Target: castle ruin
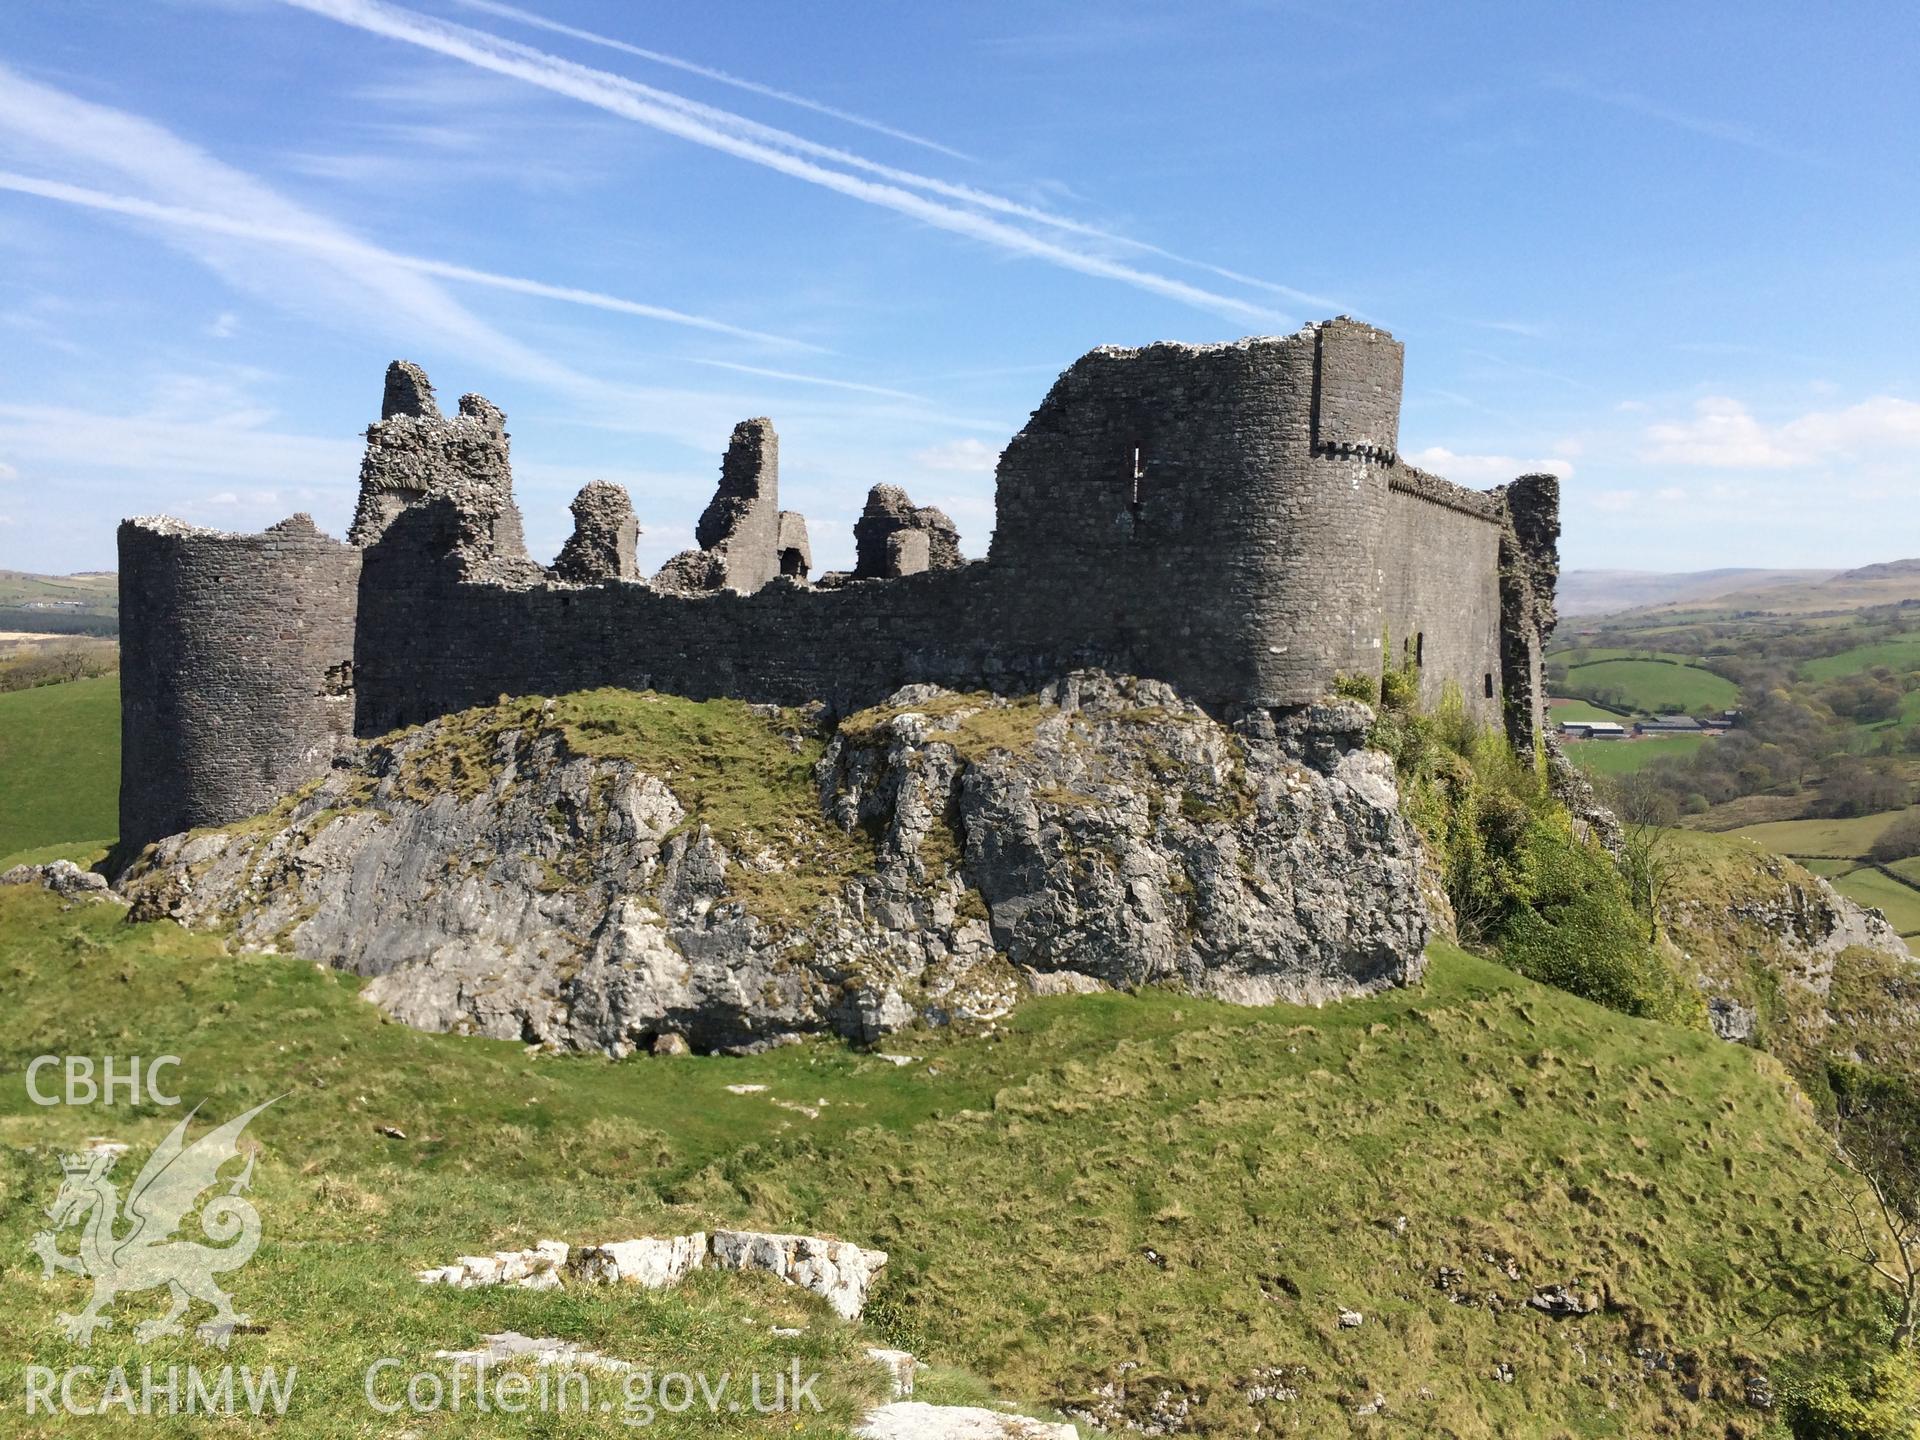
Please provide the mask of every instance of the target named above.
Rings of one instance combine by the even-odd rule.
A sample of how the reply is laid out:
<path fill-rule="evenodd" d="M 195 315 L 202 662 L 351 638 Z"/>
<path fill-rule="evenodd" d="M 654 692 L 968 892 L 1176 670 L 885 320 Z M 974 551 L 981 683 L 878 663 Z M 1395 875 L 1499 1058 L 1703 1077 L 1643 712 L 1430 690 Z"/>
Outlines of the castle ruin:
<path fill-rule="evenodd" d="M 420 368 L 398 361 L 388 371 L 380 421 L 369 427 L 357 509 L 345 543 L 298 514 L 258 535 L 216 533 L 164 518 L 133 518 L 119 526 L 123 721 L 121 856 L 165 835 L 251 816 L 326 770 L 345 743 L 514 694 L 558 694 L 602 685 L 789 704 L 819 700 L 841 714 L 916 682 L 1008 693 L 1032 691 L 1068 670 L 1091 666 L 1165 680 L 1216 714 L 1303 706 L 1325 698 L 1338 680 L 1413 665 L 1430 700 L 1455 685 L 1475 714 L 1530 749 L 1542 730 L 1541 647 L 1554 622 L 1559 483 L 1540 474 L 1480 493 L 1410 467 L 1397 452 L 1404 347 L 1387 333 L 1343 317 L 1282 337 L 1092 350 L 1060 377 L 998 462 L 996 527 L 985 560 L 964 561 L 951 519 L 891 486 L 875 486 L 855 527 L 856 570 L 815 579 L 804 517 L 779 508 L 777 434 L 763 417 L 736 426 L 696 540 L 647 581 L 634 565 L 638 522 L 623 489 L 595 481 L 572 502 L 575 530 L 551 568 L 529 557 L 514 496 L 504 415 L 475 394 L 445 416 Z"/>

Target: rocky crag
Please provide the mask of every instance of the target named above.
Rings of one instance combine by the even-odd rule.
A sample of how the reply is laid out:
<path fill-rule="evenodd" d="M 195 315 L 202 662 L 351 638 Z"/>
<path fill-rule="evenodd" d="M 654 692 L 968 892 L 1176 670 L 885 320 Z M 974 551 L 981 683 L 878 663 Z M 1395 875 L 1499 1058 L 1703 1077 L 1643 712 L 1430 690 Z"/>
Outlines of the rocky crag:
<path fill-rule="evenodd" d="M 1682 972 L 1692 974 L 1707 997 L 1711 1024 L 1720 1038 L 1759 1046 L 1780 1057 L 1801 1077 L 1815 1077 L 1828 1057 L 1845 1058 L 1920 1075 L 1920 965 L 1881 911 L 1861 906 L 1800 865 L 1735 838 L 1675 834 L 1669 842 L 1668 879 L 1660 900 L 1661 926 Z"/>
<path fill-rule="evenodd" d="M 1022 995 L 1168 984 L 1243 1003 L 1315 1001 L 1367 993 L 1418 977 L 1427 927 L 1416 839 L 1401 815 L 1390 760 L 1365 746 L 1367 707 L 1338 703 L 1220 723 L 1160 683 L 1080 671 L 1030 698 L 1005 699 L 916 685 L 829 728 L 813 712 L 611 690 L 469 711 L 357 746 L 327 776 L 251 822 L 167 838 L 148 850 L 122 884 L 138 915 L 231 929 L 244 945 L 292 952 L 370 977 L 366 995 L 410 1024 L 621 1054 L 643 1047 L 746 1051 L 821 1030 L 868 1042 L 905 1025 L 997 1018 Z"/>

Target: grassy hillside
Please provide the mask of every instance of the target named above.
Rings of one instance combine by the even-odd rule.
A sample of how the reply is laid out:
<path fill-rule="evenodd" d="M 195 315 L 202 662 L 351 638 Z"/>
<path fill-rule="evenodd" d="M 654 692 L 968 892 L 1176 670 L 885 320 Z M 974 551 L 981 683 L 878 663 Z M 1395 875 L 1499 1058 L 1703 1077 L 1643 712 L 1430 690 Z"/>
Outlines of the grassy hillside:
<path fill-rule="evenodd" d="M 1755 824 L 1729 832 L 1751 840 L 1776 853 L 1799 857 L 1831 857 L 1848 858 L 1864 856 L 1875 840 L 1902 812 L 1893 812 L 1844 818 L 1817 818 Z"/>
<path fill-rule="evenodd" d="M 382 1021 L 345 976 L 286 958 L 227 956 L 220 941 L 15 889 L 0 893 L 10 1004 L 0 1015 L 0 1064 L 16 1072 L 35 1054 L 177 1053 L 179 1090 L 211 1119 L 283 1095 L 253 1127 L 263 1246 L 232 1286 L 259 1326 L 233 1340 L 232 1363 L 300 1366 L 285 1435 L 398 1434 L 361 1400 L 364 1366 L 382 1355 L 433 1368 L 429 1353 L 501 1328 L 563 1336 L 658 1367 L 779 1370 L 792 1353 L 827 1375 L 821 1419 L 722 1417 L 724 1433 L 828 1435 L 879 1389 L 857 1345 L 894 1339 L 951 1368 L 933 1378 L 934 1397 L 998 1393 L 1063 1405 L 1108 1404 L 1144 1419 L 1157 1404 L 1200 1433 L 1612 1436 L 1759 1433 L 1742 1378 L 1859 1331 L 1864 1296 L 1816 1237 L 1836 1193 L 1820 1136 L 1772 1060 L 1705 1036 L 1619 1016 L 1440 946 L 1424 988 L 1327 1008 L 1240 1009 L 1169 993 L 1036 1000 L 988 1034 L 903 1034 L 887 1047 L 917 1058 L 902 1068 L 823 1042 L 744 1059 L 607 1060 L 534 1056 L 516 1044 L 421 1034 Z M 775 1284 L 716 1274 L 664 1295 L 423 1289 L 408 1271 L 495 1246 L 666 1233 L 732 1220 L 838 1234 L 892 1252 L 862 1332 Z M 178 1112 L 34 1107 L 18 1086 L 0 1088 L 0 1252 L 19 1256 L 59 1180 L 54 1156 L 99 1133 L 149 1147 Z M 184 1363 L 204 1353 L 171 1339 L 134 1347 L 127 1326 L 157 1309 L 150 1295 L 124 1304 L 89 1352 L 59 1338 L 52 1318 L 81 1300 L 81 1282 L 14 1263 L 5 1272 L 0 1342 L 9 1356 L 51 1366 Z M 405 1417 L 417 1434 L 607 1434 L 605 1420 L 468 1416 Z M 1536 1287 L 1562 1283 L 1602 1301 L 1594 1314 L 1554 1320 L 1527 1304 Z M 143 1418 L 125 1433 L 187 1433 Z M 661 1417 L 668 1434 L 714 1429 Z M 1256 1385 L 1294 1398 L 1248 1400 Z"/>
<path fill-rule="evenodd" d="M 72 842 L 109 842 L 116 832 L 120 733 L 118 676 L 111 675 L 0 694 L 0 859 L 19 851 Z"/>
<path fill-rule="evenodd" d="M 1832 680 L 1882 666 L 1901 672 L 1920 670 L 1920 635 L 1907 635 L 1857 647 L 1808 661 L 1801 668 L 1803 675 L 1812 680 Z"/>
<path fill-rule="evenodd" d="M 88 613 L 111 614 L 118 610 L 118 576 L 113 572 L 86 572 L 63 577 L 0 569 L 0 608 L 20 608 L 49 605 L 69 607 Z"/>
<path fill-rule="evenodd" d="M 1630 718 L 1623 712 L 1610 710 L 1583 700 L 1556 698 L 1550 702 L 1549 720 L 1554 723 L 1587 721 L 1602 722 L 1622 722 Z"/>

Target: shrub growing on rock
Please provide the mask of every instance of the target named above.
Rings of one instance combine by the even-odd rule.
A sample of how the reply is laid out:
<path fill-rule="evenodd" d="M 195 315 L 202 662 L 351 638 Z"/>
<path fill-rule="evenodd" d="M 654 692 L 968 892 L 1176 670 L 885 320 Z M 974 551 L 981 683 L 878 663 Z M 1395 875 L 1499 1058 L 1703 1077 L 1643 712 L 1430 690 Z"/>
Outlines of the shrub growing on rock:
<path fill-rule="evenodd" d="M 1614 857 L 1576 833 L 1570 817 L 1531 758 L 1518 755 L 1501 734 L 1477 722 L 1458 693 L 1450 690 L 1432 712 L 1420 708 L 1415 674 L 1389 671 L 1382 686 L 1382 705 L 1372 742 L 1393 755 L 1407 805 L 1438 866 L 1462 943 L 1491 949 L 1520 973 L 1623 1012 L 1697 1027 L 1705 1025 L 1702 1002 L 1653 948 Z"/>
<path fill-rule="evenodd" d="M 1785 1417 L 1794 1440 L 1920 1440 L 1920 1380 L 1908 1353 L 1889 1353 L 1860 1364 L 1828 1368 L 1790 1386 L 1786 1398 Z"/>

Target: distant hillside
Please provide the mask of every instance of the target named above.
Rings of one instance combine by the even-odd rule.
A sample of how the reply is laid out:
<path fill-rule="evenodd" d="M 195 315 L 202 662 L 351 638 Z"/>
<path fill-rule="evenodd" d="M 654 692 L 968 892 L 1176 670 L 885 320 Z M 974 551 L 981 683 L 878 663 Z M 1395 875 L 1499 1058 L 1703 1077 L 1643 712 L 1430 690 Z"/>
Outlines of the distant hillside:
<path fill-rule="evenodd" d="M 116 572 L 87 572 L 66 576 L 51 576 L 0 569 L 0 632 L 105 635 L 118 633 L 118 582 Z"/>
<path fill-rule="evenodd" d="M 1920 559 L 1901 559 L 1848 570 L 1730 569 L 1672 573 L 1611 570 L 1570 570 L 1560 578 L 1559 609 L 1567 616 L 1609 615 L 1642 610 L 1655 614 L 1704 611 L 1727 613 L 1762 611 L 1775 614 L 1801 614 L 1858 609 L 1920 598 Z"/>
<path fill-rule="evenodd" d="M 1694 572 L 1656 572 L 1621 570 L 1568 570 L 1559 578 L 1558 607 L 1562 614 L 1573 616 L 1608 614 L 1686 601 L 1701 602 L 1737 590 L 1760 592 L 1775 586 L 1801 586 L 1819 583 L 1839 573 L 1831 570 L 1773 570 L 1753 568 L 1728 568 Z"/>

